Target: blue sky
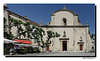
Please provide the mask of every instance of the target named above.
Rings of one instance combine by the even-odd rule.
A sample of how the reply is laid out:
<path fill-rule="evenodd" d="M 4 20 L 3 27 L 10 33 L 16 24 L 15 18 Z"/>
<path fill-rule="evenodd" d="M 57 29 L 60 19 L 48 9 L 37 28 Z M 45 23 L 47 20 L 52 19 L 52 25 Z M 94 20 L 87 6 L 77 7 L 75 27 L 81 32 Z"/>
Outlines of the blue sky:
<path fill-rule="evenodd" d="M 7 4 L 8 8 L 8 10 L 12 11 L 13 12 L 22 16 L 26 15 L 29 20 L 30 18 L 30 20 L 35 22 L 39 24 L 40 24 L 41 19 L 44 26 L 45 25 L 49 22 L 50 22 L 51 18 L 51 15 L 50 14 L 57 10 L 65 8 L 64 7 L 64 5 L 66 5 L 66 9 L 72 10 L 73 12 L 77 13 L 81 23 L 84 25 L 86 25 L 87 20 L 88 21 L 90 33 L 95 33 L 95 5 L 93 4 Z"/>

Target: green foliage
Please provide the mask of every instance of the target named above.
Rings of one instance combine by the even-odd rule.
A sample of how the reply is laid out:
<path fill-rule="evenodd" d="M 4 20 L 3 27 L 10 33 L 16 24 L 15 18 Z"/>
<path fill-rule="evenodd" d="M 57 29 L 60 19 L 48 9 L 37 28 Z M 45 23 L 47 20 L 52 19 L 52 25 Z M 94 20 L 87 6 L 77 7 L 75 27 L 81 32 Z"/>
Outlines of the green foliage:
<path fill-rule="evenodd" d="M 4 25 L 6 23 L 7 19 L 5 17 L 4 20 Z"/>
<path fill-rule="evenodd" d="M 32 28 L 33 29 L 37 28 L 33 25 Z"/>
<path fill-rule="evenodd" d="M 60 36 L 61 35 L 56 32 L 52 32 L 50 29 L 48 32 L 47 30 L 47 35 L 48 35 L 46 43 L 45 43 L 47 47 L 50 43 L 51 44 L 50 38 L 51 40 L 51 38 L 60 37 Z"/>
<path fill-rule="evenodd" d="M 14 26 L 18 26 L 17 27 L 21 25 L 22 23 L 23 25 L 22 21 L 15 19 L 13 19 L 13 22 Z"/>
<path fill-rule="evenodd" d="M 22 21 L 15 19 L 13 19 L 13 23 L 16 28 L 17 26 L 17 39 L 19 37 L 20 39 L 21 35 L 23 35 L 22 32 L 24 31 L 22 27 L 20 26 L 23 24 Z"/>
<path fill-rule="evenodd" d="M 56 32 L 55 36 L 57 37 L 61 37 L 59 36 L 61 35 Z"/>
<path fill-rule="evenodd" d="M 47 31 L 48 39 L 55 37 L 59 37 L 61 35 L 56 32 L 57 33 L 55 33 L 50 30 L 51 31 Z"/>
<path fill-rule="evenodd" d="M 4 32 L 4 36 L 5 38 L 12 39 L 15 37 L 13 35 L 11 31 L 11 29 L 13 26 L 17 27 L 17 38 L 24 34 L 23 32 L 24 31 L 23 28 L 21 27 L 21 24 L 23 24 L 22 21 L 18 20 L 11 17 L 9 18 L 9 24 L 7 25 L 5 24 L 7 20 L 4 18 L 4 31 L 5 31 L 5 29 L 8 26 L 9 29 L 9 32 L 8 33 L 7 32 Z M 9 34 L 8 33 L 9 33 Z"/>
<path fill-rule="evenodd" d="M 51 31 L 47 31 L 47 40 L 48 41 L 44 42 L 43 37 L 45 35 L 45 31 L 41 28 L 39 28 L 33 25 L 32 27 L 31 27 L 29 22 L 27 22 L 23 23 L 22 21 L 15 19 L 14 19 L 10 17 L 9 20 L 10 21 L 9 28 L 10 30 L 9 31 L 11 32 L 12 25 L 13 26 L 17 27 L 17 38 L 21 36 L 22 34 L 24 37 L 28 37 L 30 40 L 30 38 L 33 39 L 33 36 L 36 40 L 36 41 L 40 47 L 41 46 L 43 48 L 49 45 L 50 44 L 51 44 L 50 38 L 51 40 L 51 38 L 60 37 L 60 34 L 56 33 L 58 32 L 53 32 L 50 30 Z M 13 35 L 11 33 L 9 34 L 5 33 L 4 37 L 5 35 L 6 37 L 10 36 L 9 39 L 13 39 Z M 22 28 L 21 25 L 24 25 L 25 29 Z M 35 29 L 34 33 L 33 30 L 33 29 Z"/>
<path fill-rule="evenodd" d="M 18 53 L 21 54 L 26 54 L 28 52 L 27 48 L 22 48 L 24 49 L 18 49 Z"/>
<path fill-rule="evenodd" d="M 29 22 L 25 22 L 27 23 L 23 23 L 25 27 L 25 31 L 23 32 L 24 34 L 23 33 L 24 37 L 28 37 L 30 39 L 34 38 L 32 36 L 33 27 L 34 28 L 36 27 L 34 26 L 31 27 Z"/>
<path fill-rule="evenodd" d="M 13 34 L 9 34 L 6 32 L 4 32 L 4 38 L 6 38 L 12 40 L 14 38 Z"/>
<path fill-rule="evenodd" d="M 6 23 L 7 19 L 5 17 L 4 19 L 4 38 L 6 38 L 12 40 L 14 38 L 13 34 L 9 33 L 11 34 L 9 34 L 5 31 L 8 25 Z M 13 18 L 10 18 L 11 21 L 13 21 Z"/>
<path fill-rule="evenodd" d="M 7 19 L 5 17 L 4 19 L 4 30 L 8 25 L 6 23 Z"/>
<path fill-rule="evenodd" d="M 41 41 L 43 45 L 44 44 L 43 37 L 44 34 L 45 36 L 45 32 L 42 28 L 34 27 L 32 28 L 36 30 L 32 33 L 32 35 L 36 40 L 37 38 L 37 42 L 39 46 Z"/>
<path fill-rule="evenodd" d="M 10 53 L 9 50 L 9 48 L 4 48 L 4 53 L 5 55 Z"/>
<path fill-rule="evenodd" d="M 40 52 L 39 48 L 33 48 L 33 52 L 39 53 Z"/>
<path fill-rule="evenodd" d="M 95 34 L 91 34 L 92 41 L 93 40 L 95 40 Z"/>
<path fill-rule="evenodd" d="M 26 25 L 24 26 L 29 26 L 31 24 L 28 22 L 22 24 Z"/>
<path fill-rule="evenodd" d="M 8 34 L 8 38 L 6 38 L 12 40 L 14 38 L 13 34 Z"/>
<path fill-rule="evenodd" d="M 42 28 L 34 27 L 35 31 L 31 34 L 33 35 L 35 39 L 37 39 L 38 46 L 39 45 L 43 48 L 44 48 L 50 44 L 51 44 L 51 43 L 50 39 L 55 37 L 59 37 L 61 35 L 56 32 L 52 32 L 51 30 L 49 31 L 47 31 L 47 36 L 48 34 L 47 40 L 48 41 L 44 42 L 43 37 L 45 34 L 45 32 Z"/>
<path fill-rule="evenodd" d="M 24 48 L 22 52 L 23 54 L 24 52 L 24 54 L 28 52 L 26 48 Z"/>
<path fill-rule="evenodd" d="M 15 21 L 14 20 L 14 19 L 10 17 L 9 20 L 11 22 Z"/>

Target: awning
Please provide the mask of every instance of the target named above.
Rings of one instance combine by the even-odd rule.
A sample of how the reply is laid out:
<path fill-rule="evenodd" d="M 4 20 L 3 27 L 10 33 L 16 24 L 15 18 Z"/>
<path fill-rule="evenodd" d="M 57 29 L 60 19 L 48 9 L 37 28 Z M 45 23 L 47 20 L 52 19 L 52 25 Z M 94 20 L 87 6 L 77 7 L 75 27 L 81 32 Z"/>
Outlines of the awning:
<path fill-rule="evenodd" d="M 15 39 L 14 41 L 21 42 L 25 44 L 34 44 L 30 41 L 26 40 L 19 40 Z"/>
<path fill-rule="evenodd" d="M 35 47 L 39 48 L 37 47 L 40 47 L 38 45 L 26 44 L 15 44 L 18 45 L 20 47 L 30 47 L 30 46 L 34 48 Z"/>
<path fill-rule="evenodd" d="M 10 40 L 8 39 L 4 39 L 4 43 L 17 43 L 17 41 Z"/>

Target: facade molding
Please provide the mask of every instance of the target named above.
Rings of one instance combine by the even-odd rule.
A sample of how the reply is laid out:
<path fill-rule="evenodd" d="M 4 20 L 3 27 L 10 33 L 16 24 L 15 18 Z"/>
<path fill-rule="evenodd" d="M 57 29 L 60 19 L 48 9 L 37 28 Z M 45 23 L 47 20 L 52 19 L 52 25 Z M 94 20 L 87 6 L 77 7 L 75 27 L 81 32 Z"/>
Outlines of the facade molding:
<path fill-rule="evenodd" d="M 57 28 L 63 27 L 61 28 L 65 27 L 63 28 L 70 27 L 81 27 L 79 28 L 84 27 L 90 27 L 86 25 L 87 26 L 83 25 L 85 26 L 38 26 L 41 27 L 45 27 L 43 28 L 47 27 L 51 28 L 49 27 L 59 27 Z"/>
<path fill-rule="evenodd" d="M 50 15 L 52 16 L 56 16 L 54 14 L 60 11 L 66 11 L 70 12 L 76 16 L 77 16 L 79 15 L 74 12 L 70 10 L 66 9 L 60 9 L 58 10 L 57 10 Z"/>
<path fill-rule="evenodd" d="M 59 40 L 69 40 L 69 38 L 59 38 Z"/>

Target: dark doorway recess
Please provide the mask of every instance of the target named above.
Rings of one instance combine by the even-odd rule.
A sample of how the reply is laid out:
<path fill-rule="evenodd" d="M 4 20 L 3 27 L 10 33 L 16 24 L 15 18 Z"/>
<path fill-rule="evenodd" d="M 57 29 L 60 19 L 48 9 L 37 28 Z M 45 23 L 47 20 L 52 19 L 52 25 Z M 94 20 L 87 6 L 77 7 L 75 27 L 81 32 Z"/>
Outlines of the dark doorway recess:
<path fill-rule="evenodd" d="M 67 41 L 63 41 L 62 44 L 62 51 L 67 51 Z"/>
<path fill-rule="evenodd" d="M 49 51 L 49 46 L 47 46 L 46 51 Z"/>
<path fill-rule="evenodd" d="M 84 50 L 83 49 L 83 45 L 80 45 L 80 51 Z"/>

